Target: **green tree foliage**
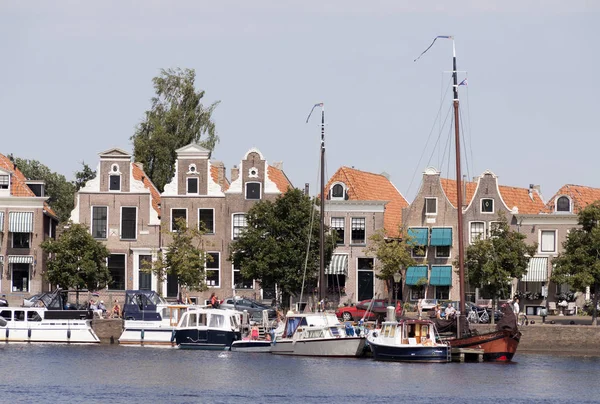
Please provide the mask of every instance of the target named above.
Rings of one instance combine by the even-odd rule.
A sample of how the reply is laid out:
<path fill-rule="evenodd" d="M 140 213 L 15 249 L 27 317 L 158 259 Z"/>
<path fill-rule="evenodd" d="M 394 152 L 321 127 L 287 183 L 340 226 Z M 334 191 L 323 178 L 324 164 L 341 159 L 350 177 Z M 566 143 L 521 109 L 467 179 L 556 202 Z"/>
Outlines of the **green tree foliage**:
<path fill-rule="evenodd" d="M 600 289 L 600 201 L 596 201 L 579 212 L 578 217 L 578 223 L 581 227 L 570 231 L 563 245 L 564 250 L 552 261 L 554 268 L 552 272 L 551 280 L 557 284 L 568 283 L 574 290 L 583 291 L 589 286 L 593 286 L 593 308 L 592 319 L 593 325 L 597 325 L 597 312 L 598 296 Z"/>
<path fill-rule="evenodd" d="M 88 227 L 82 224 L 69 223 L 67 229 L 55 240 L 49 239 L 43 242 L 41 246 L 45 253 L 50 254 L 46 263 L 47 269 L 44 276 L 47 281 L 64 289 L 80 289 L 97 290 L 105 287 L 112 280 L 105 262 L 110 254 L 106 247 L 92 237 Z"/>
<path fill-rule="evenodd" d="M 45 182 L 45 188 L 46 194 L 49 198 L 47 202 L 56 213 L 61 222 L 68 221 L 74 206 L 74 202 L 75 186 L 64 177 L 64 175 L 53 172 L 48 167 L 36 160 L 21 159 L 17 157 L 13 159 L 12 155 L 9 157 L 28 180 L 41 180 Z"/>
<path fill-rule="evenodd" d="M 301 293 L 304 279 L 305 294 L 316 285 L 320 266 L 319 247 L 319 228 L 318 211 L 309 197 L 297 189 L 291 189 L 273 201 L 260 201 L 251 208 L 246 215 L 247 227 L 238 239 L 233 241 L 230 246 L 231 250 L 230 258 L 240 270 L 243 278 L 259 280 L 264 288 L 277 284 L 285 297 L 291 295 L 296 296 Z M 326 231 L 325 248 L 325 267 L 329 264 L 335 243 L 334 235 Z"/>
<path fill-rule="evenodd" d="M 145 172 L 161 193 L 166 185 L 174 175 L 176 155 L 175 151 L 179 148 L 189 144 L 195 142 L 212 152 L 216 144 L 219 140 L 211 116 L 219 101 L 215 102 L 206 108 L 201 102 L 205 91 L 196 91 L 194 84 L 196 72 L 192 69 L 181 69 L 162 69 L 159 76 L 153 79 L 153 84 L 156 94 L 152 99 L 151 109 L 145 113 L 145 120 L 138 125 L 135 134 L 130 138 L 133 142 L 135 161 L 143 163 Z"/>
<path fill-rule="evenodd" d="M 413 266 L 417 262 L 411 257 L 412 240 L 405 231 L 402 238 L 386 238 L 384 229 L 380 229 L 369 237 L 370 242 L 365 251 L 368 255 L 374 256 L 376 259 L 375 269 L 377 270 L 376 277 L 386 282 L 388 292 L 388 299 L 390 303 L 393 300 L 394 274 L 399 272 L 402 276 L 401 280 L 406 278 L 406 270 L 409 266 Z M 402 230 L 398 233 L 402 234 Z"/>
<path fill-rule="evenodd" d="M 525 242 L 526 236 L 510 229 L 506 217 L 502 213 L 498 217 L 497 226 L 492 227 L 490 237 L 485 239 L 479 239 L 469 246 L 466 250 L 464 265 L 465 269 L 465 274 L 470 285 L 477 287 L 486 294 L 493 297 L 493 305 L 495 308 L 497 299 L 508 296 L 510 292 L 510 283 L 515 278 L 519 279 L 526 274 L 529 261 L 537 250 L 537 243 L 528 246 Z M 457 261 L 453 265 L 458 266 Z"/>
<path fill-rule="evenodd" d="M 166 280 L 167 275 L 175 275 L 180 287 L 187 290 L 202 291 L 207 289 L 206 282 L 206 273 L 205 268 L 207 257 L 206 253 L 203 247 L 204 243 L 202 231 L 187 226 L 185 219 L 181 218 L 176 220 L 177 232 L 168 232 L 172 237 L 172 242 L 168 245 L 168 249 L 166 253 L 158 252 L 157 260 L 153 262 L 150 270 L 162 281 Z"/>
<path fill-rule="evenodd" d="M 75 190 L 78 191 L 84 186 L 86 182 L 96 177 L 96 171 L 91 169 L 85 162 L 81 162 L 82 166 L 82 170 L 75 173 L 75 180 L 74 182 Z"/>

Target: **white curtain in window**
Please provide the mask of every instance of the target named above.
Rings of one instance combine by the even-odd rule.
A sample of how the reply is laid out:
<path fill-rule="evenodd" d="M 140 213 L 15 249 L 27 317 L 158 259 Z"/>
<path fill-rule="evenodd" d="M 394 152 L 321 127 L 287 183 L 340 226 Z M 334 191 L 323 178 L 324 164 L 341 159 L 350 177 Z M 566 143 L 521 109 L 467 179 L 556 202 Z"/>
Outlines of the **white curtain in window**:
<path fill-rule="evenodd" d="M 555 238 L 556 234 L 555 231 L 542 231 L 541 234 L 541 251 L 546 252 L 554 252 L 555 250 Z"/>

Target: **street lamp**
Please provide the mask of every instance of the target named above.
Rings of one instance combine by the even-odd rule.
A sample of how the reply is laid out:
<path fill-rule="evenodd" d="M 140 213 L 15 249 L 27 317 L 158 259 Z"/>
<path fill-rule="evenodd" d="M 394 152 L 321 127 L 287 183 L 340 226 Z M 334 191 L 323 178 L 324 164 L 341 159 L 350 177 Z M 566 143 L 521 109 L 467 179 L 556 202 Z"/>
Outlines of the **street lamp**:
<path fill-rule="evenodd" d="M 393 274 L 394 286 L 395 297 L 396 303 L 396 308 L 398 304 L 398 297 L 399 285 L 401 281 L 402 277 L 402 276 L 400 272 L 396 272 Z"/>

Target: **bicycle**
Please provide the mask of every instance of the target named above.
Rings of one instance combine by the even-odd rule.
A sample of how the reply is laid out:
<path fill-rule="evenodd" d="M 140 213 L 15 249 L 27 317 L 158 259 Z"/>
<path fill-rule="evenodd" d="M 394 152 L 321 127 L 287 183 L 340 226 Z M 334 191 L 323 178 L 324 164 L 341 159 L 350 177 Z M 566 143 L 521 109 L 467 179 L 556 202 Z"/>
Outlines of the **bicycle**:
<path fill-rule="evenodd" d="M 473 324 L 480 323 L 488 323 L 489 321 L 489 316 L 486 309 L 480 311 L 472 309 L 468 312 L 467 319 L 468 322 Z"/>

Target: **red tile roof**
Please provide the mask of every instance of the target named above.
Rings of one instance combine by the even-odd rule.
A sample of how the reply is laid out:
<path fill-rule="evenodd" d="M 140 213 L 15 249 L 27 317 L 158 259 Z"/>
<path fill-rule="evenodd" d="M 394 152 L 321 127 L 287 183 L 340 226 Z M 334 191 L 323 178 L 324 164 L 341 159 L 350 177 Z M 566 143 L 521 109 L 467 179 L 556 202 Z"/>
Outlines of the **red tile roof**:
<path fill-rule="evenodd" d="M 501 196 L 509 210 L 516 206 L 520 214 L 536 214 L 541 212 L 544 208 L 544 203 L 541 197 L 536 191 L 530 192 L 529 188 L 522 188 L 500 185 L 498 187 Z M 441 178 L 440 180 L 445 193 L 452 204 L 457 207 L 457 197 L 456 180 Z M 473 197 L 477 186 L 477 182 L 466 182 L 466 199 L 464 202 L 465 206 L 469 204 Z"/>
<path fill-rule="evenodd" d="M 226 177 L 226 175 L 224 171 L 224 165 L 223 167 L 221 162 L 217 163 L 212 163 L 211 166 L 211 177 L 215 183 L 219 184 L 219 171 L 223 169 L 223 180 L 221 185 L 220 183 L 221 189 L 224 193 L 227 189 L 229 189 L 230 184 L 229 181 Z"/>
<path fill-rule="evenodd" d="M 387 236 L 397 236 L 402 220 L 402 209 L 408 206 L 408 202 L 406 200 L 386 176 L 362 171 L 344 166 L 338 169 L 328 182 L 325 188 L 325 192 L 327 195 L 332 184 L 336 182 L 343 182 L 348 188 L 348 196 L 349 200 L 363 200 L 390 201 L 385 205 L 384 222 L 384 227 Z"/>
<path fill-rule="evenodd" d="M 596 201 L 600 200 L 600 189 L 579 185 L 567 184 L 560 188 L 558 192 L 550 199 L 543 210 L 544 213 L 551 213 L 555 212 L 555 202 L 558 197 L 563 195 L 570 196 L 572 203 L 572 213 L 578 213 L 590 204 Z"/>
<path fill-rule="evenodd" d="M 143 182 L 144 186 L 150 191 L 152 199 L 152 206 L 159 216 L 160 218 L 160 194 L 157 189 L 142 169 L 137 163 L 132 163 L 132 174 L 135 179 Z"/>
<path fill-rule="evenodd" d="M 279 191 L 283 193 L 287 192 L 288 188 L 293 188 L 292 184 L 288 178 L 282 170 L 273 166 L 268 165 L 267 170 L 267 174 L 270 180 L 275 183 Z"/>

